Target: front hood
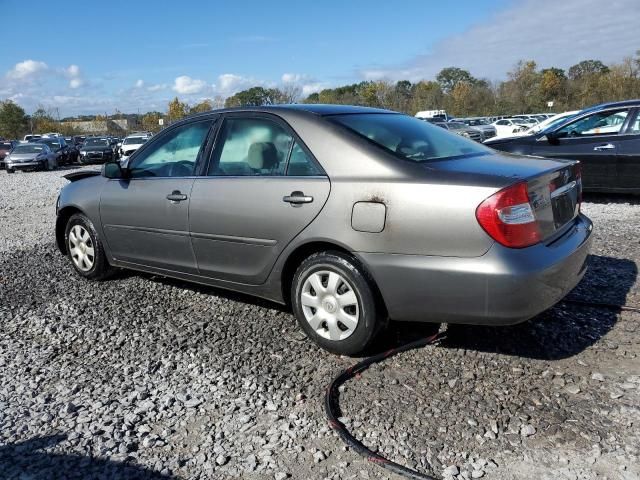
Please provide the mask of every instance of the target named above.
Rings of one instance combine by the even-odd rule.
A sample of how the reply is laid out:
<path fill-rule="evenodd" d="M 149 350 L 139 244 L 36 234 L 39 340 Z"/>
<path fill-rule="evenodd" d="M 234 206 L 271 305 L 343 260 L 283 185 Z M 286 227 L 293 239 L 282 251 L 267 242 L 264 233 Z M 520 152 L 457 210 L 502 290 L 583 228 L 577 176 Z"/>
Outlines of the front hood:
<path fill-rule="evenodd" d="M 458 180 L 470 185 L 485 186 L 490 186 L 498 188 L 502 188 L 519 180 L 529 179 L 538 176 L 543 173 L 560 169 L 574 162 L 567 160 L 561 160 L 536 157 L 532 157 L 495 152 L 468 157 L 456 158 L 425 163 L 425 166 L 434 171 L 451 174 L 457 173 Z"/>

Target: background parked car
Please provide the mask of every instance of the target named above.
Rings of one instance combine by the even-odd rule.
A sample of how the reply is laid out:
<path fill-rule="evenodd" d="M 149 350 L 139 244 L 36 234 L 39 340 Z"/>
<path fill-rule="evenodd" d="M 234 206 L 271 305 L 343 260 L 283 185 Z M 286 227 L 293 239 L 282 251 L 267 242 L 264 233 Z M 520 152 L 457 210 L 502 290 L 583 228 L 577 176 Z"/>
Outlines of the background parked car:
<path fill-rule="evenodd" d="M 490 124 L 490 122 L 486 119 L 478 117 L 472 117 L 470 118 L 455 119 L 454 121 L 466 124 L 468 126 L 478 130 L 482 133 L 482 139 L 483 141 L 496 136 L 497 134 L 497 130 L 495 126 Z"/>
<path fill-rule="evenodd" d="M 36 134 L 27 134 L 26 136 L 25 134 L 23 141 L 26 142 L 34 142 L 42 138 L 42 135 Z"/>
<path fill-rule="evenodd" d="M 510 137 L 516 135 L 521 134 L 531 126 L 526 124 L 520 119 L 512 118 L 504 118 L 499 120 L 498 120 L 492 124 L 497 130 L 497 137 Z"/>
<path fill-rule="evenodd" d="M 131 155 L 145 143 L 150 137 L 145 134 L 141 135 L 139 134 L 128 136 L 124 139 L 120 148 L 121 161 L 126 162 Z"/>
<path fill-rule="evenodd" d="M 99 137 L 88 137 L 83 144 L 80 150 L 79 161 L 81 164 L 98 162 L 102 163 L 114 160 L 114 155 L 111 143 L 107 138 Z"/>
<path fill-rule="evenodd" d="M 535 134 L 511 138 L 487 140 L 486 145 L 499 150 L 520 154 L 581 160 L 582 166 L 582 181 L 585 190 L 594 191 L 629 193 L 640 193 L 640 100 L 597 105 L 582 111 L 559 124 Z"/>
<path fill-rule="evenodd" d="M 67 163 L 72 164 L 77 162 L 79 154 L 79 148 L 76 142 L 75 137 L 65 137 L 64 139 L 68 147 L 67 159 Z"/>
<path fill-rule="evenodd" d="M 1 140 L 3 141 L 0 141 L 0 169 L 5 167 L 5 158 L 14 147 L 17 143 L 16 141 L 5 140 Z"/>
<path fill-rule="evenodd" d="M 69 148 L 66 143 L 64 137 L 54 136 L 44 136 L 36 142 L 48 145 L 51 150 L 56 156 L 56 162 L 58 166 L 63 165 L 70 163 L 69 158 Z"/>
<path fill-rule="evenodd" d="M 31 142 L 33 143 L 20 144 L 16 145 L 10 153 L 5 159 L 6 168 L 8 173 L 13 173 L 17 170 L 36 170 L 41 169 L 52 170 L 58 167 L 57 156 L 46 143 Z"/>
<path fill-rule="evenodd" d="M 445 129 L 449 130 L 458 135 L 466 137 L 478 142 L 482 142 L 483 138 L 482 132 L 463 123 L 455 121 L 450 121 L 448 122 L 432 122 L 433 124 Z"/>

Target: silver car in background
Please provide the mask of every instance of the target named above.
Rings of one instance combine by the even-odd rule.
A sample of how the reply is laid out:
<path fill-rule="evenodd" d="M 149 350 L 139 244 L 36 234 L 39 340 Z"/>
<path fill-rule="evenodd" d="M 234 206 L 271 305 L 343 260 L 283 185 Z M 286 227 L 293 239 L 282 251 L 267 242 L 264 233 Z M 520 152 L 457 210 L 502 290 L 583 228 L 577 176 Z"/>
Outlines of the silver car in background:
<path fill-rule="evenodd" d="M 366 348 L 389 320 L 504 325 L 525 321 L 557 303 L 578 283 L 584 274 L 593 224 L 580 212 L 581 182 L 579 162 L 520 157 L 499 152 L 415 118 L 385 110 L 335 105 L 293 105 L 211 111 L 190 117 L 163 130 L 133 154 L 126 166 L 113 162 L 104 165 L 101 173 L 83 171 L 66 176 L 72 182 L 62 189 L 57 205 L 56 238 L 60 251 L 68 256 L 76 273 L 88 279 L 103 279 L 116 267 L 144 271 L 242 292 L 290 305 L 303 331 L 323 348 L 340 354 L 356 354 Z"/>
<path fill-rule="evenodd" d="M 58 167 L 57 156 L 50 148 L 47 144 L 41 143 L 29 143 L 25 144 L 17 144 L 5 158 L 5 165 L 8 173 L 13 173 L 17 170 L 53 170 Z"/>

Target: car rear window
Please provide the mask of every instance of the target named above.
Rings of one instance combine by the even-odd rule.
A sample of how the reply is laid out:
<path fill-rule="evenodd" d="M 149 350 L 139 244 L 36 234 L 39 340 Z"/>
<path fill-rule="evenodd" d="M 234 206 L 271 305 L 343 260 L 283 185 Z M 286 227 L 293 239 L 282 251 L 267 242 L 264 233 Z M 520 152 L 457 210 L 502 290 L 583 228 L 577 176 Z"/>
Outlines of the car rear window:
<path fill-rule="evenodd" d="M 475 142 L 423 121 L 403 114 L 365 113 L 361 114 L 351 114 L 335 115 L 327 117 L 329 121 L 343 126 L 398 157 L 407 160 L 418 162 L 422 162 L 484 154 L 489 154 L 491 150 Z"/>

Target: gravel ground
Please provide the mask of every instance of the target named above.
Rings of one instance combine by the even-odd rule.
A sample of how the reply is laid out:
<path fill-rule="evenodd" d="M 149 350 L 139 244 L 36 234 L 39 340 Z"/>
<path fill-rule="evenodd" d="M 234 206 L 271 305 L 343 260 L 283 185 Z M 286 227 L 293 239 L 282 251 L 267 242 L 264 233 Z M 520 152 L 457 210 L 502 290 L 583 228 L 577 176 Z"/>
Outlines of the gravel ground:
<path fill-rule="evenodd" d="M 329 379 L 354 360 L 329 355 L 302 339 L 291 314 L 275 305 L 243 296 L 148 275 L 125 272 L 102 284 L 80 281 L 53 243 L 54 207 L 57 191 L 66 183 L 60 171 L 10 175 L 0 172 L 0 478 L 244 478 L 248 479 L 397 478 L 354 455 L 327 427 L 321 402 Z M 530 322 L 510 328 L 441 327 L 448 334 L 442 345 L 405 353 L 372 368 L 346 385 L 341 394 L 342 419 L 363 442 L 398 462 L 447 478 L 532 479 L 640 479 L 640 329 L 640 314 L 562 303 Z M 597 224 L 589 274 L 572 296 L 579 299 L 640 305 L 638 282 L 640 202 L 632 197 L 588 197 L 583 209 Z M 382 349 L 417 338 L 434 327 L 398 324 L 376 348 Z"/>

